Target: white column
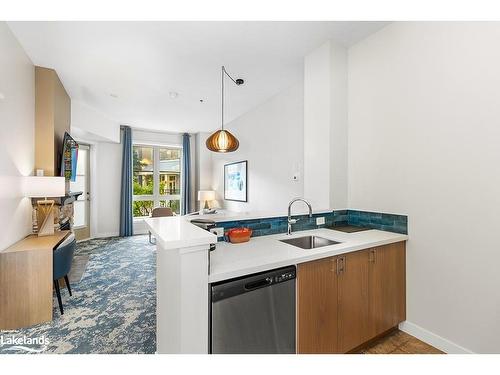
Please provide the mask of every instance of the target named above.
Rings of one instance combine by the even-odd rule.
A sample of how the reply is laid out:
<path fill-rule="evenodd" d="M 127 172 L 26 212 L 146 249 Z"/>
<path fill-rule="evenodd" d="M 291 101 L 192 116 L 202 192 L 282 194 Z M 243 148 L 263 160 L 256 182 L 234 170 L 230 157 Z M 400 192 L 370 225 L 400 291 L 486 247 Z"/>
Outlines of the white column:
<path fill-rule="evenodd" d="M 348 121 L 347 90 L 348 74 L 347 49 L 343 46 L 330 41 L 330 66 L 331 70 L 330 79 L 330 106 L 331 110 L 330 115 L 330 208 L 335 209 L 343 209 L 347 208 L 347 195 L 348 173 L 347 165 L 348 151 L 347 147 L 348 141 Z"/>
<path fill-rule="evenodd" d="M 346 208 L 347 204 L 347 52 L 346 48 L 329 40 L 305 57 L 304 69 L 304 197 L 310 201 L 315 209 Z"/>

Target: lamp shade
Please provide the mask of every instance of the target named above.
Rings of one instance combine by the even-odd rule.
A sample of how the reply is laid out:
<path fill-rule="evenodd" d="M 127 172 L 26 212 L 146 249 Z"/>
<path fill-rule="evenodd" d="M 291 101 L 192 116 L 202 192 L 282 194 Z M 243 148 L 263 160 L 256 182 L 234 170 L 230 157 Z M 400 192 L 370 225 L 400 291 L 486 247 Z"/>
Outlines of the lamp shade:
<path fill-rule="evenodd" d="M 215 191 L 211 191 L 206 190 L 202 191 L 198 191 L 198 200 L 201 201 L 211 201 L 215 200 Z"/>
<path fill-rule="evenodd" d="M 25 177 L 24 186 L 24 196 L 34 198 L 57 197 L 61 197 L 65 196 L 65 177 L 33 176 Z"/>
<path fill-rule="evenodd" d="M 239 146 L 239 142 L 237 138 L 227 130 L 218 130 L 209 137 L 206 141 L 206 147 L 210 150 L 214 152 L 218 152 L 223 153 L 236 151 Z"/>

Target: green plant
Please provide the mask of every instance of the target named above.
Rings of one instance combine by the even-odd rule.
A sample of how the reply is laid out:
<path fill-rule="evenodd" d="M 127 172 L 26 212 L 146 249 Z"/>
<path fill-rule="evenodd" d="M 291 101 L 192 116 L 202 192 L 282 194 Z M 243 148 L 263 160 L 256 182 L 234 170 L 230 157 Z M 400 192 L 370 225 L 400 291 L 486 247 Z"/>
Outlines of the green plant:
<path fill-rule="evenodd" d="M 136 195 L 152 195 L 153 193 L 153 182 L 151 177 L 151 180 L 147 179 L 146 185 L 142 185 L 137 182 L 136 178 L 134 178 L 133 187 L 133 194 Z"/>
<path fill-rule="evenodd" d="M 133 204 L 133 216 L 135 217 L 139 217 L 150 216 L 153 208 L 153 201 L 134 201 Z"/>

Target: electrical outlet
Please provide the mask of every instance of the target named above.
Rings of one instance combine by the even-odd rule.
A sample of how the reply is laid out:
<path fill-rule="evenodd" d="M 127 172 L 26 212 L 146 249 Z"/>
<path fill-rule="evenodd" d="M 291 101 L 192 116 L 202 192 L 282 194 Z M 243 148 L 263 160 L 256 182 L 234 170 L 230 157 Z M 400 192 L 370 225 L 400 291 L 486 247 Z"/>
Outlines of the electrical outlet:
<path fill-rule="evenodd" d="M 325 217 L 317 217 L 316 220 L 316 225 L 324 225 L 325 223 Z"/>
<path fill-rule="evenodd" d="M 219 238 L 224 236 L 224 228 L 222 227 L 216 227 L 218 228 L 214 228 L 210 229 L 210 232 L 216 234 L 217 237 Z"/>

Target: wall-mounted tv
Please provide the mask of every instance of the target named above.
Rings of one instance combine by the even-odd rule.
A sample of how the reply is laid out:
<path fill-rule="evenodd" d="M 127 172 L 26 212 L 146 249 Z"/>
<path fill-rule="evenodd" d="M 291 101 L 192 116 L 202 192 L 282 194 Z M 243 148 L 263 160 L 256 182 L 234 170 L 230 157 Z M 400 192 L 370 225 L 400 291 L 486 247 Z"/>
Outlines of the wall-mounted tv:
<path fill-rule="evenodd" d="M 61 176 L 64 176 L 66 180 L 74 182 L 76 179 L 76 173 L 78 154 L 78 144 L 66 131 L 63 140 L 62 148 L 61 169 Z"/>

